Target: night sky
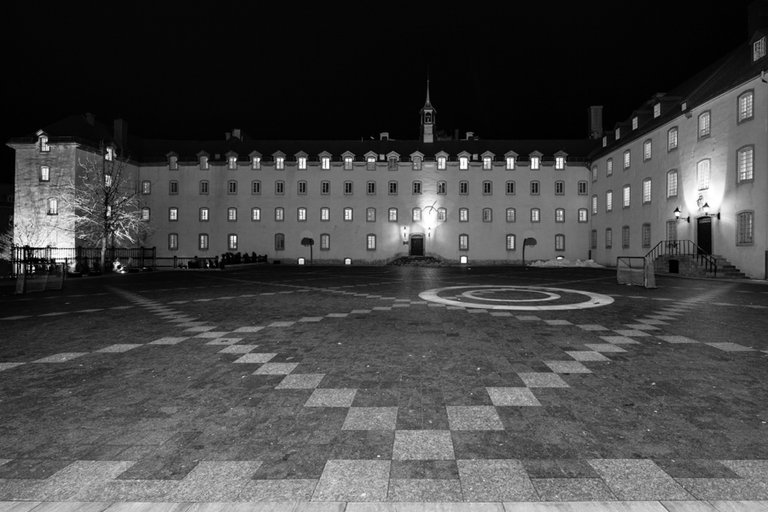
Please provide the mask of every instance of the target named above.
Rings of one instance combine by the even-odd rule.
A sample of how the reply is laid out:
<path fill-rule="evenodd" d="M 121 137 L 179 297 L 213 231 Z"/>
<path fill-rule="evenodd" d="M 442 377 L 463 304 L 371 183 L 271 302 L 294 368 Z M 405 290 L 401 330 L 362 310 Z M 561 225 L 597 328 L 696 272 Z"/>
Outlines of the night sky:
<path fill-rule="evenodd" d="M 502 8 L 486 2 L 356 2 L 347 8 L 330 2 L 313 2 L 310 7 L 290 2 L 210 1 L 177 2 L 16 2 L 4 6 L 0 32 L 3 52 L 2 139 L 24 136 L 63 117 L 92 111 L 105 124 L 118 116 L 126 119 L 130 131 L 148 137 L 192 139 L 219 138 L 233 128 L 240 128 L 253 139 L 361 139 L 389 130 L 392 138 L 411 139 L 418 137 L 418 111 L 424 102 L 427 74 L 431 83 L 431 100 L 437 111 L 438 130 L 472 130 L 482 138 L 585 138 L 587 106 L 603 104 L 606 128 L 623 119 L 655 93 L 671 89 L 747 40 L 747 0 L 716 1 L 714 8 L 699 0 L 548 2 L 505 2 Z M 12 176 L 12 150 L 2 148 L 2 179 Z"/>

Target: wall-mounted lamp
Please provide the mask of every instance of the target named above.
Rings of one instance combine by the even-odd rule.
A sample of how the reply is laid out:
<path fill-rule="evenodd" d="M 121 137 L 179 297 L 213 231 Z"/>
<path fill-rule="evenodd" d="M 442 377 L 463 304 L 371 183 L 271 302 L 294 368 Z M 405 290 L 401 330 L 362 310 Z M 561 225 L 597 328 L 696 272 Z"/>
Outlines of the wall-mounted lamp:
<path fill-rule="evenodd" d="M 709 211 L 710 207 L 706 201 L 702 208 L 704 216 L 713 217 L 718 218 L 716 219 L 720 220 L 720 212 L 715 213 L 710 215 Z"/>
<path fill-rule="evenodd" d="M 431 227 L 428 227 L 428 238 L 431 238 Z"/>
<path fill-rule="evenodd" d="M 408 243 L 408 237 L 407 230 L 407 226 L 403 226 L 402 237 L 402 243 L 405 245 L 409 244 Z"/>
<path fill-rule="evenodd" d="M 674 211 L 674 215 L 676 220 L 680 220 L 681 216 L 681 212 L 677 206 Z M 686 222 L 690 223 L 690 216 L 682 218 L 687 221 Z"/>

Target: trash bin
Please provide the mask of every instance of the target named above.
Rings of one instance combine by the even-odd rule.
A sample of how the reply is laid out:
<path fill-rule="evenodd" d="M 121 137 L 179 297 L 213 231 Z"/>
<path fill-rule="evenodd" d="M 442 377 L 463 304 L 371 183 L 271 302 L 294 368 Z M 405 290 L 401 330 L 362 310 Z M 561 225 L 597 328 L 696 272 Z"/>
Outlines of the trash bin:
<path fill-rule="evenodd" d="M 679 273 L 679 260 L 674 259 L 670 259 L 669 262 L 669 273 Z"/>

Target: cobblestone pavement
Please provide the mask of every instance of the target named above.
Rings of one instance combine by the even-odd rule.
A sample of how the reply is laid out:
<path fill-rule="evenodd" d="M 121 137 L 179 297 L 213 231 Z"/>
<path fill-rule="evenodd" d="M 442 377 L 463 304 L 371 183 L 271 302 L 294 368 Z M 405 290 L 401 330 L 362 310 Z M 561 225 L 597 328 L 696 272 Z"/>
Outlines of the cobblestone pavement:
<path fill-rule="evenodd" d="M 13 297 L 5 286 L 0 307 L 0 510 L 408 510 L 407 502 L 438 510 L 553 510 L 589 509 L 598 510 L 768 510 L 768 286 L 759 282 L 734 282 L 657 277 L 657 290 L 617 285 L 614 272 L 594 269 L 347 267 L 259 267 L 241 270 L 161 272 L 69 279 L 63 291 Z"/>

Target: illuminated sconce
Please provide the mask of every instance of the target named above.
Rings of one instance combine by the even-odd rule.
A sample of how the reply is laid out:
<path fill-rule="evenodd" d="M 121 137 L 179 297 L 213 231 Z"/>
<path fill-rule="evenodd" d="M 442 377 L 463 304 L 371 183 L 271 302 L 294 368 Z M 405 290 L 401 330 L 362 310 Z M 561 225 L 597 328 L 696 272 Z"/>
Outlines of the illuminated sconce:
<path fill-rule="evenodd" d="M 352 262 L 351 258 L 345 258 L 344 261 L 344 265 L 351 265 L 352 263 Z"/>
<path fill-rule="evenodd" d="M 402 241 L 404 245 L 407 245 L 408 243 L 408 239 L 407 226 L 403 226 L 402 237 Z"/>
<path fill-rule="evenodd" d="M 431 236 L 431 227 L 432 226 L 428 227 L 428 238 L 432 237 Z"/>
<path fill-rule="evenodd" d="M 298 265 L 305 265 L 305 258 L 301 257 L 299 258 L 298 259 Z"/>
<path fill-rule="evenodd" d="M 674 211 L 674 214 L 676 221 L 681 219 L 681 212 L 679 208 L 677 206 Z M 690 216 L 682 218 L 687 221 L 686 222 L 690 223 Z"/>
<path fill-rule="evenodd" d="M 461 257 L 460 255 L 460 264 L 467 264 L 468 262 L 468 258 L 466 255 L 462 255 Z"/>
<path fill-rule="evenodd" d="M 720 220 L 720 211 L 715 214 L 710 215 L 709 211 L 710 207 L 706 201 L 702 208 L 704 216 L 713 217 L 718 218 L 716 219 Z"/>

